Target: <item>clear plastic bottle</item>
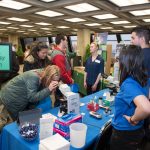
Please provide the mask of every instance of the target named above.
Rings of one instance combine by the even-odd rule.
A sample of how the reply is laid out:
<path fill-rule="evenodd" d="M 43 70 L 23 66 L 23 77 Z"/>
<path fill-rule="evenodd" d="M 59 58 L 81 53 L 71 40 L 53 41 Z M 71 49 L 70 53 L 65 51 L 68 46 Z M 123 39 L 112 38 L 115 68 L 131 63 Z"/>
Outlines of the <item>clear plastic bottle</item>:
<path fill-rule="evenodd" d="M 94 96 L 94 101 L 97 105 L 99 102 L 98 97 L 96 96 Z"/>

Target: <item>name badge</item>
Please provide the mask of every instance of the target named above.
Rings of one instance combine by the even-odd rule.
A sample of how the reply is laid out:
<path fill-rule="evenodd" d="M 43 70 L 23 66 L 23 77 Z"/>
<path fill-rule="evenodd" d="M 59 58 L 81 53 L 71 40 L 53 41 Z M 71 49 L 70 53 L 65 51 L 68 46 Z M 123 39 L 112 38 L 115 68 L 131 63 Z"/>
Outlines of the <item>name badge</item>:
<path fill-rule="evenodd" d="M 100 63 L 100 61 L 99 60 L 95 60 L 96 63 Z"/>

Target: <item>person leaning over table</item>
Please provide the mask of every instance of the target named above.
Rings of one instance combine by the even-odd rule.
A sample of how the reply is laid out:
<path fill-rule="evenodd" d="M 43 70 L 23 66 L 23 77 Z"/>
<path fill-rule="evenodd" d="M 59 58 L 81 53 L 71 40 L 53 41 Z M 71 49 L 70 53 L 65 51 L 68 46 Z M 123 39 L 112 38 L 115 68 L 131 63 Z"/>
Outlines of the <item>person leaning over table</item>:
<path fill-rule="evenodd" d="M 120 92 L 116 95 L 115 99 L 114 108 L 115 106 L 114 116 L 112 120 L 112 125 L 113 129 L 111 138 L 110 143 L 110 150 L 137 150 L 145 134 L 143 126 L 144 122 L 144 119 L 150 116 L 150 103 L 147 97 L 149 93 L 148 78 L 145 69 L 144 65 L 144 61 L 142 51 L 140 47 L 133 45 L 129 45 L 131 46 L 124 46 L 120 53 L 119 57 L 120 71 Z"/>
<path fill-rule="evenodd" d="M 58 67 L 54 65 L 50 66 L 50 65 L 43 70 L 34 70 L 28 71 L 16 77 L 8 82 L 2 89 L 0 94 L 0 98 L 1 102 L 9 113 L 13 120 L 16 120 L 20 111 L 23 111 L 27 109 L 28 108 L 28 104 L 38 102 L 43 99 L 50 95 L 56 88 L 58 86 L 58 82 L 60 77 L 60 71 Z"/>
<path fill-rule="evenodd" d="M 85 89 L 86 88 L 88 96 L 89 95 L 95 92 L 99 91 L 100 85 L 99 81 L 100 81 L 101 74 L 104 73 L 104 62 L 103 58 L 99 55 L 98 56 L 97 50 L 98 52 L 98 47 L 97 43 L 93 42 L 90 46 L 90 50 L 91 56 L 87 59 L 85 67 L 84 84 Z"/>

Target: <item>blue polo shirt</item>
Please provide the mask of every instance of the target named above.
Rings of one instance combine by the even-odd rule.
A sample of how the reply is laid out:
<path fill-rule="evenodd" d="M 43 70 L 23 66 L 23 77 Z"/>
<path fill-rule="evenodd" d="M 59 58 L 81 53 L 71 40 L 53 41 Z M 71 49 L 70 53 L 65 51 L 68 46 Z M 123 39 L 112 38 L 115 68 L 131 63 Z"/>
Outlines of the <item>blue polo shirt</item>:
<path fill-rule="evenodd" d="M 120 92 L 116 95 L 115 100 L 115 108 L 114 117 L 112 121 L 112 125 L 115 129 L 120 130 L 134 130 L 138 129 L 142 127 L 144 122 L 142 121 L 139 122 L 136 126 L 132 126 L 123 116 L 123 115 L 132 116 L 134 114 L 136 107 L 133 101 L 135 97 L 140 96 L 138 95 L 143 95 L 148 96 L 148 86 L 143 88 L 139 83 L 132 78 L 130 77 L 128 77 L 122 84 L 120 88 Z"/>
<path fill-rule="evenodd" d="M 86 81 L 88 85 L 93 85 L 95 82 L 99 73 L 104 73 L 104 61 L 103 59 L 99 54 L 96 59 L 93 61 L 92 62 L 92 57 L 89 57 L 86 62 L 85 69 L 86 74 L 87 72 L 87 77 Z"/>

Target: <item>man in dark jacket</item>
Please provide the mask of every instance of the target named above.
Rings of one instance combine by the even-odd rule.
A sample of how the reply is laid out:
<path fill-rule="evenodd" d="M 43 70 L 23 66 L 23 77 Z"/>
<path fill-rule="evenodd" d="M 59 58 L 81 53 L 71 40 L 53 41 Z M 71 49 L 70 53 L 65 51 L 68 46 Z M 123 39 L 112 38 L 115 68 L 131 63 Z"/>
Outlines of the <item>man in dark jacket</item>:
<path fill-rule="evenodd" d="M 137 27 L 133 29 L 131 35 L 131 42 L 133 45 L 137 45 L 141 47 L 143 51 L 144 59 L 145 66 L 148 72 L 149 79 L 150 77 L 150 67 L 149 63 L 150 59 L 150 29 L 143 27 Z"/>

